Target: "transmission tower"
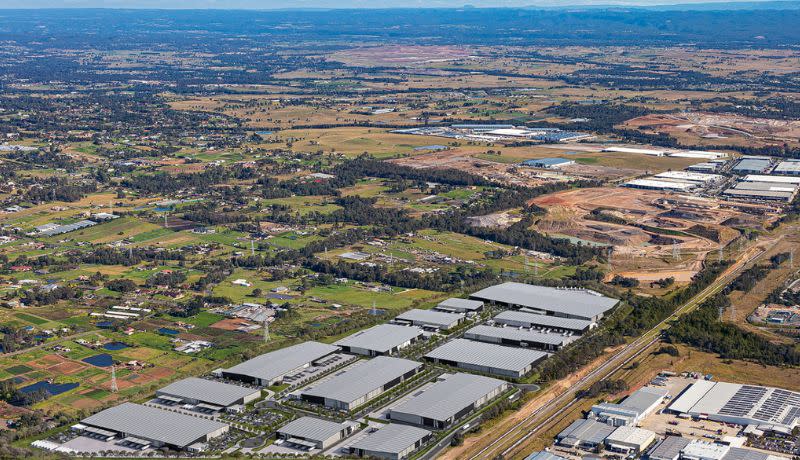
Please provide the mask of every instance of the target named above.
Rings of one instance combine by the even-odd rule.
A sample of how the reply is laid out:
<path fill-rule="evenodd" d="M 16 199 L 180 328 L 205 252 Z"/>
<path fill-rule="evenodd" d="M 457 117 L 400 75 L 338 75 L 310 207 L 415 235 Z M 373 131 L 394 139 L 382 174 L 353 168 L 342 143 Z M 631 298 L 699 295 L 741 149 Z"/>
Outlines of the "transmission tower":
<path fill-rule="evenodd" d="M 118 387 L 116 378 L 115 365 L 112 365 L 111 372 L 111 392 L 114 393 L 118 392 Z"/>
<path fill-rule="evenodd" d="M 167 213 L 164 213 L 164 227 L 167 228 L 168 228 L 168 226 Z"/>
<path fill-rule="evenodd" d="M 255 256 L 254 240 L 251 239 L 251 256 Z"/>
<path fill-rule="evenodd" d="M 269 342 L 270 338 L 269 331 L 269 321 L 267 317 L 264 321 L 264 326 L 263 324 L 264 330 L 264 341 L 265 343 Z"/>

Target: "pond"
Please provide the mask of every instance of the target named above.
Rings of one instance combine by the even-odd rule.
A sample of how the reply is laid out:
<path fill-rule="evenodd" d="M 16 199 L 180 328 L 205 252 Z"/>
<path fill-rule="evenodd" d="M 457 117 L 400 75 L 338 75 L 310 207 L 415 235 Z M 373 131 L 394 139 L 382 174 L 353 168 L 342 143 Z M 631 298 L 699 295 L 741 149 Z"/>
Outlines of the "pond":
<path fill-rule="evenodd" d="M 158 333 L 169 335 L 176 335 L 180 333 L 180 331 L 175 329 L 168 328 L 162 327 L 157 330 Z"/>
<path fill-rule="evenodd" d="M 113 351 L 122 350 L 122 349 L 130 347 L 129 345 L 123 342 L 111 342 L 104 344 L 103 347 L 106 350 Z"/>
<path fill-rule="evenodd" d="M 266 293 L 266 298 L 278 300 L 290 300 L 295 298 L 295 296 L 291 295 L 282 294 L 274 293 L 268 293 L 267 295 Z"/>
<path fill-rule="evenodd" d="M 85 358 L 81 361 L 99 367 L 110 367 L 114 362 L 113 358 L 110 354 L 104 353 Z"/>
<path fill-rule="evenodd" d="M 100 328 L 110 328 L 115 324 L 111 321 L 102 321 L 97 323 L 96 322 L 96 326 Z"/>
<path fill-rule="evenodd" d="M 78 387 L 79 383 L 69 383 L 57 384 L 46 381 L 40 381 L 36 383 L 19 389 L 22 393 L 31 393 L 40 390 L 45 390 L 51 396 L 55 396 Z"/>

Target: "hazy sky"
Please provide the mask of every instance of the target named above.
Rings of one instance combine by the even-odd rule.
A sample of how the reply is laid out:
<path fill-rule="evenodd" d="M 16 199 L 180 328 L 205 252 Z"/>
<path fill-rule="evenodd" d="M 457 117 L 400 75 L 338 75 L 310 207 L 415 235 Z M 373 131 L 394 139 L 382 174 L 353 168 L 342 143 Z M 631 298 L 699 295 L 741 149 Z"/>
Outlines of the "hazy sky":
<path fill-rule="evenodd" d="M 315 8 L 375 8 L 398 7 L 459 7 L 465 5 L 471 5 L 479 7 L 561 6 L 580 5 L 619 5 L 638 6 L 693 3 L 710 3 L 716 1 L 724 1 L 729 2 L 738 0 L 0 0 L 0 8 L 142 8 L 171 9 L 175 8 L 258 9 Z"/>

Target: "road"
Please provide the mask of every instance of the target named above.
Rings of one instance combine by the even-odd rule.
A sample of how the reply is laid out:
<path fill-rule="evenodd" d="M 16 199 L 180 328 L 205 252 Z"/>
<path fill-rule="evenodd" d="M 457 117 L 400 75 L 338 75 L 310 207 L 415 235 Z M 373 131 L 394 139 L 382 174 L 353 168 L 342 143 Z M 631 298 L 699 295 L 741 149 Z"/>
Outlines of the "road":
<path fill-rule="evenodd" d="M 614 373 L 642 354 L 659 339 L 662 331 L 668 327 L 671 321 L 695 309 L 704 301 L 717 293 L 737 276 L 745 268 L 762 256 L 780 240 L 782 236 L 771 241 L 766 247 L 753 247 L 741 257 L 716 280 L 669 316 L 637 339 L 615 353 L 604 363 L 586 375 L 568 389 L 527 416 L 518 423 L 502 433 L 493 433 L 493 440 L 478 452 L 468 457 L 470 460 L 495 458 L 500 453 L 504 458 L 508 458 L 529 439 L 546 426 L 561 413 L 578 403 L 575 393 L 593 382 L 606 378 Z"/>

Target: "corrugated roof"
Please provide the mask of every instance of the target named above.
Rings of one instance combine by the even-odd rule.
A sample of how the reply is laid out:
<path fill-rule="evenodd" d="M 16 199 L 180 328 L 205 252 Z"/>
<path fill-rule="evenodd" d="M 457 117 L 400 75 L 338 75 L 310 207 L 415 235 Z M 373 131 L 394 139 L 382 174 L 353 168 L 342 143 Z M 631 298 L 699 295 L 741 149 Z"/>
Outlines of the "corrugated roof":
<path fill-rule="evenodd" d="M 297 437 L 319 441 L 324 441 L 339 433 L 343 429 L 351 423 L 347 422 L 341 423 L 308 416 L 304 416 L 290 422 L 276 431 L 291 437 Z"/>
<path fill-rule="evenodd" d="M 521 372 L 527 367 L 546 357 L 548 353 L 522 348 L 517 348 L 479 342 L 463 339 L 455 339 L 429 352 L 426 357 L 432 359 L 440 359 L 479 366 Z"/>
<path fill-rule="evenodd" d="M 193 377 L 177 381 L 157 391 L 157 394 L 163 394 L 180 397 L 186 399 L 196 399 L 204 402 L 226 407 L 235 404 L 238 400 L 256 393 L 260 393 L 260 391 L 231 384 Z"/>
<path fill-rule="evenodd" d="M 524 459 L 527 460 L 567 460 L 566 458 L 553 454 L 549 452 L 541 451 L 537 451 L 539 452 L 534 452 Z"/>
<path fill-rule="evenodd" d="M 126 402 L 117 406 L 107 409 L 82 420 L 82 423 L 113 431 L 160 442 L 180 447 L 184 447 L 211 433 L 226 427 L 226 424 L 211 420 Z"/>
<path fill-rule="evenodd" d="M 391 423 L 384 426 L 377 431 L 357 441 L 351 445 L 351 448 L 375 452 L 395 453 L 399 453 L 404 451 L 414 444 L 430 435 L 430 431 L 415 427 Z"/>
<path fill-rule="evenodd" d="M 621 406 L 635 410 L 641 414 L 658 402 L 662 401 L 669 393 L 666 389 L 662 388 L 648 387 L 643 387 L 633 393 L 622 401 Z"/>
<path fill-rule="evenodd" d="M 533 325 L 539 326 L 581 331 L 586 329 L 591 326 L 592 321 L 588 320 L 575 319 L 571 318 L 564 318 L 520 311 L 512 310 L 508 310 L 500 313 L 493 318 L 497 322 L 504 323 L 508 321 L 523 322 Z"/>
<path fill-rule="evenodd" d="M 644 444 L 655 437 L 655 433 L 649 430 L 644 429 L 632 426 L 620 426 L 613 431 L 606 439 L 609 442 L 628 443 L 640 445 Z"/>
<path fill-rule="evenodd" d="M 513 282 L 507 282 L 478 291 L 470 296 L 474 298 L 487 301 L 493 301 L 517 305 L 530 308 L 589 319 L 593 318 L 611 309 L 617 304 L 619 300 L 583 290 L 560 289 Z"/>
<path fill-rule="evenodd" d="M 379 352 L 384 353 L 397 346 L 409 341 L 422 335 L 422 330 L 416 327 L 390 324 L 381 324 L 365 330 L 360 331 L 334 343 L 334 345 L 362 348 Z"/>
<path fill-rule="evenodd" d="M 679 436 L 667 436 L 664 440 L 660 442 L 652 449 L 648 453 L 648 458 L 652 460 L 673 460 L 678 458 L 683 448 L 689 444 L 690 440 L 691 439 Z"/>
<path fill-rule="evenodd" d="M 336 376 L 302 392 L 304 394 L 350 403 L 393 380 L 413 370 L 422 366 L 422 364 L 414 361 L 399 358 L 380 356 L 357 365 Z"/>
<path fill-rule="evenodd" d="M 576 339 L 573 337 L 566 337 L 560 334 L 545 333 L 510 327 L 496 327 L 484 325 L 478 325 L 466 331 L 464 337 L 468 339 L 483 341 L 486 338 L 497 338 L 523 342 L 559 346 L 563 346 Z"/>
<path fill-rule="evenodd" d="M 771 455 L 764 453 L 754 450 L 736 447 L 731 447 L 721 460 L 767 460 Z"/>
<path fill-rule="evenodd" d="M 463 314 L 449 313 L 430 310 L 415 309 L 411 309 L 396 317 L 396 319 L 407 321 L 416 322 L 435 325 L 443 327 L 447 327 L 454 323 L 455 323 L 464 318 Z"/>
<path fill-rule="evenodd" d="M 506 385 L 506 382 L 492 378 L 461 373 L 456 373 L 431 386 L 422 393 L 407 400 L 391 409 L 392 413 L 397 412 L 410 414 L 421 417 L 431 418 L 435 420 L 445 420 L 494 391 Z"/>
<path fill-rule="evenodd" d="M 310 341 L 261 355 L 232 367 L 223 372 L 245 375 L 265 380 L 272 380 L 339 350 L 337 346 Z"/>
<path fill-rule="evenodd" d="M 456 309 L 471 310 L 476 310 L 480 309 L 483 305 L 482 301 L 466 299 L 458 298 L 450 298 L 443 301 L 438 304 L 438 307 L 447 307 Z"/>
<path fill-rule="evenodd" d="M 565 439 L 569 439 L 584 443 L 601 444 L 616 428 L 611 426 L 594 420 L 586 419 L 580 419 L 575 421 L 571 424 L 556 437 L 560 440 Z"/>

